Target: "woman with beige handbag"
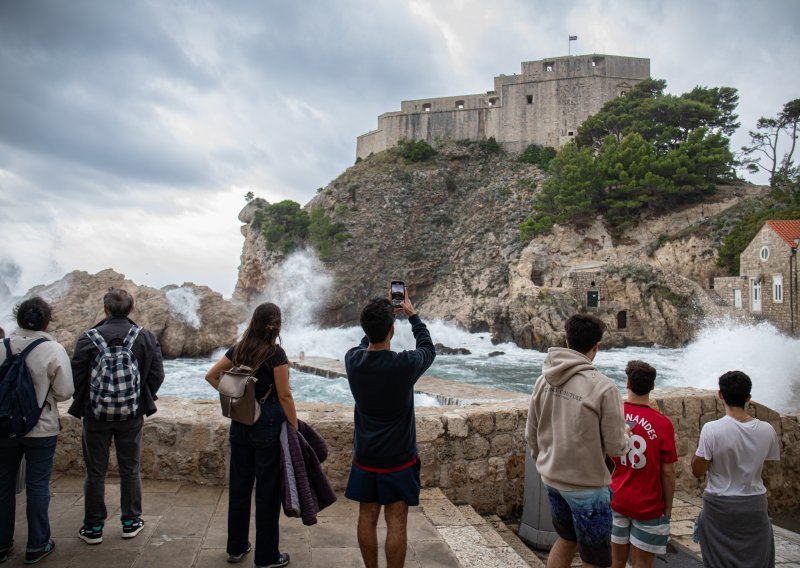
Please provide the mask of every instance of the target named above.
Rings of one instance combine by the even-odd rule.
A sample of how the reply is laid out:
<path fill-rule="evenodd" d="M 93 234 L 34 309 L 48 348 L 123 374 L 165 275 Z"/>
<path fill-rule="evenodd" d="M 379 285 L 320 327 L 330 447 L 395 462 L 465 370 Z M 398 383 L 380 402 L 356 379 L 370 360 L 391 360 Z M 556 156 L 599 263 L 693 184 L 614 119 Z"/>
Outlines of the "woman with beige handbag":
<path fill-rule="evenodd" d="M 256 531 L 255 566 L 261 568 L 277 568 L 289 565 L 289 554 L 279 552 L 280 478 L 280 430 L 284 420 L 298 428 L 295 406 L 289 384 L 288 359 L 283 349 L 277 342 L 281 326 L 281 311 L 274 303 L 263 303 L 256 308 L 242 337 L 208 372 L 205 378 L 215 389 L 220 390 L 220 378 L 229 371 L 250 367 L 250 374 L 238 372 L 239 377 L 225 377 L 225 382 L 241 380 L 254 387 L 254 398 L 260 406 L 256 421 L 251 425 L 235 420 L 238 414 L 233 413 L 230 431 L 230 454 L 228 533 L 227 548 L 228 562 L 240 562 L 252 549 L 248 541 L 251 497 L 254 483 L 256 487 Z M 236 388 L 225 391 L 231 395 Z"/>

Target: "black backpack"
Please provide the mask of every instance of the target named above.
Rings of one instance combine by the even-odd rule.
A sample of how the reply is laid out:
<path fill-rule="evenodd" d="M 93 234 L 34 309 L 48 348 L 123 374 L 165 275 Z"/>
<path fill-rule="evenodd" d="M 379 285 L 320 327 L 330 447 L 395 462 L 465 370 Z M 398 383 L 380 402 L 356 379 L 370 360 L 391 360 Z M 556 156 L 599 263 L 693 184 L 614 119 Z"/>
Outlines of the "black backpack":
<path fill-rule="evenodd" d="M 33 381 L 25 361 L 28 354 L 37 346 L 48 340 L 44 338 L 39 338 L 30 343 L 21 353 L 14 355 L 11 349 L 10 339 L 6 338 L 4 342 L 6 353 L 6 358 L 0 366 L 0 437 L 5 439 L 25 436 L 37 423 L 41 414 L 44 404 L 40 407 L 37 403 L 37 399 Z"/>

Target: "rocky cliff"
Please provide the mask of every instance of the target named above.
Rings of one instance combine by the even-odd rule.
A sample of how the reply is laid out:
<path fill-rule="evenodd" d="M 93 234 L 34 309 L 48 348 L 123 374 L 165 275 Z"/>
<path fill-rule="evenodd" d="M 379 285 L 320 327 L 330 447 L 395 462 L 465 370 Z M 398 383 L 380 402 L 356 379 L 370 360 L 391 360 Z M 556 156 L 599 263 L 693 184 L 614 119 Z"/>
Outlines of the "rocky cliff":
<path fill-rule="evenodd" d="M 232 345 L 236 341 L 239 325 L 246 319 L 247 309 L 243 304 L 228 301 L 208 287 L 185 283 L 181 286 L 170 286 L 160 289 L 137 285 L 110 268 L 93 275 L 83 271 L 73 271 L 60 280 L 48 285 L 38 286 L 30 290 L 26 296 L 40 295 L 52 304 L 54 319 L 48 331 L 71 353 L 80 334 L 104 318 L 102 299 L 109 287 L 123 288 L 134 296 L 135 306 L 130 318 L 154 333 L 158 339 L 165 357 L 193 357 L 204 356 L 221 347 Z"/>
<path fill-rule="evenodd" d="M 515 157 L 489 153 L 478 143 L 447 143 L 431 163 L 406 164 L 392 149 L 355 164 L 322 190 L 304 207 L 309 211 L 321 206 L 334 222 L 342 223 L 352 238 L 341 241 L 325 264 L 336 280 L 320 319 L 327 325 L 355 324 L 365 299 L 386 294 L 390 279 L 404 279 L 416 305 L 424 317 L 450 320 L 472 331 L 490 331 L 494 341 L 514 341 L 521 346 L 541 349 L 563 343 L 563 321 L 574 312 L 590 310 L 608 323 L 607 345 L 654 344 L 677 346 L 690 340 L 700 319 L 716 312 L 715 294 L 707 288 L 711 278 L 722 273 L 715 263 L 717 255 L 708 220 L 764 189 L 752 186 L 722 187 L 707 202 L 645 219 L 622 235 L 610 235 L 599 218 L 589 227 L 560 226 L 530 242 L 521 242 L 517 225 L 529 215 L 544 176 L 537 167 L 519 162 Z M 245 240 L 235 297 L 251 304 L 269 288 L 269 270 L 284 260 L 282 255 L 270 250 L 254 220 L 256 211 L 268 204 L 256 199 L 240 213 Z M 597 291 L 598 307 L 587 307 L 588 291 Z"/>

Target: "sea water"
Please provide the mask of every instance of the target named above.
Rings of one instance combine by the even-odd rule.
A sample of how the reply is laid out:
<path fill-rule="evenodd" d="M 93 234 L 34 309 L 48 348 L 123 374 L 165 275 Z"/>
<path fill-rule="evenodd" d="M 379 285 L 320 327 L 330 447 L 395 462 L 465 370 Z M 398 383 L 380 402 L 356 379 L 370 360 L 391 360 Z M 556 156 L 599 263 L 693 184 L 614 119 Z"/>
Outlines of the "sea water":
<path fill-rule="evenodd" d="M 684 348 L 633 347 L 600 351 L 594 362 L 602 372 L 615 380 L 622 390 L 625 385 L 624 369 L 628 360 L 642 359 L 657 368 L 657 387 L 690 386 L 716 390 L 718 377 L 726 371 L 737 369 L 746 372 L 753 380 L 753 399 L 776 410 L 796 414 L 800 412 L 800 340 L 783 335 L 768 323 L 746 325 L 725 319 L 706 322 L 693 341 Z M 301 354 L 342 359 L 347 350 L 360 342 L 363 335 L 359 327 L 321 329 L 316 324 L 316 316 L 333 284 L 333 279 L 311 251 L 301 251 L 292 255 L 269 273 L 264 298 L 281 306 L 283 325 L 280 341 L 291 359 Z M 469 355 L 438 355 L 427 375 L 530 394 L 534 382 L 540 374 L 545 353 L 521 348 L 512 343 L 492 344 L 488 334 L 468 332 L 446 322 L 430 320 L 421 312 L 434 340 L 452 348 L 467 348 Z M 209 358 L 185 358 L 165 361 L 166 380 L 159 394 L 212 400 L 217 395 L 204 379 L 205 372 L 224 354 L 224 345 Z M 289 377 L 295 398 L 301 401 L 353 404 L 346 380 L 319 377 L 292 370 Z M 197 311 L 198 303 L 190 289 L 176 288 L 168 293 L 169 308 L 173 316 L 196 327 L 202 326 Z M 9 332 L 15 327 L 10 308 L 20 299 L 11 295 L 15 280 L 13 269 L 0 261 L 0 324 Z M 414 340 L 408 322 L 402 318 L 397 321 L 392 349 L 414 349 Z M 45 290 L 46 299 L 56 301 L 67 292 L 55 286 Z M 416 403 L 422 405 L 436 405 L 435 398 L 417 394 Z"/>
<path fill-rule="evenodd" d="M 657 388 L 689 386 L 716 390 L 718 377 L 726 371 L 737 369 L 746 372 L 753 381 L 753 399 L 779 411 L 797 414 L 800 409 L 800 340 L 789 338 L 767 324 L 745 325 L 728 320 L 707 323 L 692 343 L 683 348 L 649 347 L 632 347 L 599 351 L 594 363 L 623 390 L 625 385 L 624 368 L 628 361 L 635 359 L 646 361 L 658 370 Z M 434 320 L 427 323 L 434 341 L 450 347 L 469 349 L 470 355 L 439 355 L 426 375 L 517 392 L 530 393 L 534 382 L 541 373 L 545 353 L 521 348 L 512 343 L 492 344 L 488 334 L 470 333 L 452 325 Z M 349 348 L 359 343 L 363 334 L 358 327 L 327 329 L 306 326 L 282 331 L 282 345 L 291 359 L 301 354 L 342 359 Z M 209 367 L 225 352 L 221 350 L 209 359 L 180 359 L 164 361 L 167 377 L 160 394 L 197 398 L 214 398 L 215 393 L 203 378 Z M 353 404 L 346 380 L 324 378 L 292 370 L 289 375 L 293 394 L 298 401 Z M 407 321 L 398 320 L 392 349 L 414 349 L 414 339 Z M 418 394 L 417 405 L 436 405 L 435 399 Z"/>

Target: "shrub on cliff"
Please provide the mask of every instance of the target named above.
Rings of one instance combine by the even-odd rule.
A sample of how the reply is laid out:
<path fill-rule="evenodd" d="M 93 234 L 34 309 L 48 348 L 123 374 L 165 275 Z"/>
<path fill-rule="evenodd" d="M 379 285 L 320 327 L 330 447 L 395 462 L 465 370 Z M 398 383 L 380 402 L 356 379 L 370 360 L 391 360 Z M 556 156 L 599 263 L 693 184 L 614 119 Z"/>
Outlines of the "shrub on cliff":
<path fill-rule="evenodd" d="M 261 223 L 261 227 L 268 249 L 288 254 L 303 244 L 307 236 L 310 221 L 307 213 L 302 209 L 298 203 L 290 200 L 286 200 L 273 204 L 267 205 L 257 213 Z"/>
<path fill-rule="evenodd" d="M 536 144 L 530 144 L 523 152 L 518 159 L 522 162 L 535 165 L 546 172 L 551 162 L 556 155 L 556 149 L 550 146 L 543 146 Z"/>
<path fill-rule="evenodd" d="M 398 143 L 397 147 L 400 154 L 404 159 L 406 163 L 414 163 L 428 161 L 437 153 L 425 140 L 413 140 L 401 139 Z"/>

